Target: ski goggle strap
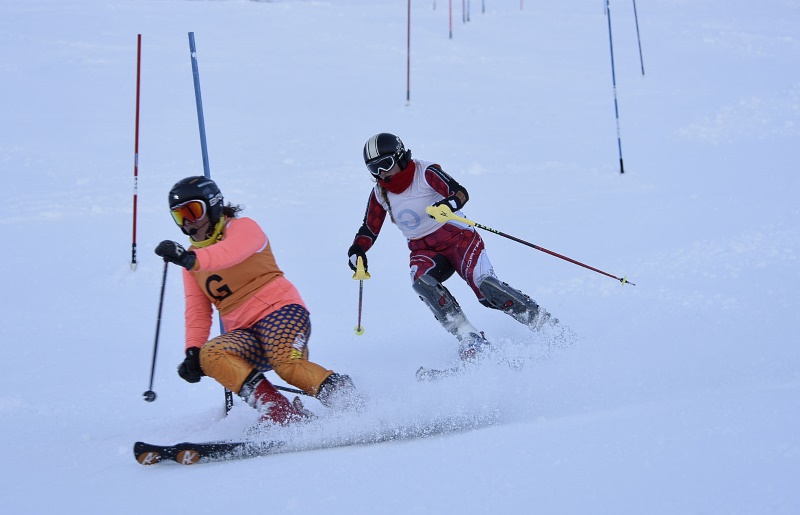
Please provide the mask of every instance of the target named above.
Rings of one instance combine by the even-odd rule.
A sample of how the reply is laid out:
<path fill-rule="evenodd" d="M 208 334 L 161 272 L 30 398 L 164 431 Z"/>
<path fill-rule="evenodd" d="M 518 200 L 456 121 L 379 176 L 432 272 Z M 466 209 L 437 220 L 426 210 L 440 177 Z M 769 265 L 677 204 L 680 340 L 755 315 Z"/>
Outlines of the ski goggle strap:
<path fill-rule="evenodd" d="M 376 177 L 379 177 L 381 173 L 390 171 L 395 164 L 395 154 L 380 156 L 366 162 L 366 165 L 371 174 Z"/>
<path fill-rule="evenodd" d="M 191 200 L 175 206 L 171 210 L 172 216 L 177 225 L 182 226 L 187 222 L 192 223 L 196 222 L 204 217 L 206 213 L 206 207 L 205 202 L 198 200 Z"/>

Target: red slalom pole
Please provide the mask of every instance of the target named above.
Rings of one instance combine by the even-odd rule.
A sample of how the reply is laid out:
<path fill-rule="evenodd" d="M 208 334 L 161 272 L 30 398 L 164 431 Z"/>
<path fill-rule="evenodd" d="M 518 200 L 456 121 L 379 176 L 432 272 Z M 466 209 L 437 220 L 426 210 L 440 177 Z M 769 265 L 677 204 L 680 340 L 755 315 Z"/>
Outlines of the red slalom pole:
<path fill-rule="evenodd" d="M 449 38 L 452 39 L 453 35 L 452 13 L 452 0 L 449 0 Z"/>
<path fill-rule="evenodd" d="M 136 270 L 136 245 L 137 211 L 138 181 L 138 158 L 139 136 L 140 89 L 141 52 L 141 34 L 137 35 L 137 68 L 136 91 L 135 129 L 134 169 L 133 213 L 132 257 L 131 266 L 131 270 Z"/>
<path fill-rule="evenodd" d="M 407 28 L 407 100 L 406 105 L 410 105 L 410 36 L 411 14 L 411 0 L 408 0 Z"/>

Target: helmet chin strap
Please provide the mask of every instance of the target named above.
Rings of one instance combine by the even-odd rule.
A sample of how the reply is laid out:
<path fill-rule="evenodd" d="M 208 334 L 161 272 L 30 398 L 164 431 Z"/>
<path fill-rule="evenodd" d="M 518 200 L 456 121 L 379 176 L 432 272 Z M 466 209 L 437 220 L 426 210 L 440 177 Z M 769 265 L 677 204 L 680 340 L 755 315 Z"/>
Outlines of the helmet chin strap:
<path fill-rule="evenodd" d="M 202 248 L 206 247 L 216 242 L 220 239 L 222 235 L 222 231 L 225 225 L 227 217 L 222 215 L 214 226 L 213 231 L 210 236 L 206 239 L 201 241 L 195 241 L 193 237 L 191 243 L 194 247 Z M 183 231 L 191 237 L 193 235 L 188 233 L 194 231 L 195 234 L 198 230 L 194 229 L 188 232 Z"/>

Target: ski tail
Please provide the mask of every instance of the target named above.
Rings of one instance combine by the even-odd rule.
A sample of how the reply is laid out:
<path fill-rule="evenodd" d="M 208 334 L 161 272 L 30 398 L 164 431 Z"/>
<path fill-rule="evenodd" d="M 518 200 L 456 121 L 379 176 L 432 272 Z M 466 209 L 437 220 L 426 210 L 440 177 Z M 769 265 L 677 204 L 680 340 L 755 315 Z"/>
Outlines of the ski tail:
<path fill-rule="evenodd" d="M 261 443 L 249 442 L 231 442 L 227 441 L 198 443 L 192 442 L 186 442 L 165 446 L 151 444 L 139 441 L 134 444 L 134 456 L 141 465 L 152 465 L 167 460 L 172 460 L 180 464 L 189 465 L 201 462 L 248 458 L 266 454 L 283 444 L 281 442 L 273 441 Z"/>

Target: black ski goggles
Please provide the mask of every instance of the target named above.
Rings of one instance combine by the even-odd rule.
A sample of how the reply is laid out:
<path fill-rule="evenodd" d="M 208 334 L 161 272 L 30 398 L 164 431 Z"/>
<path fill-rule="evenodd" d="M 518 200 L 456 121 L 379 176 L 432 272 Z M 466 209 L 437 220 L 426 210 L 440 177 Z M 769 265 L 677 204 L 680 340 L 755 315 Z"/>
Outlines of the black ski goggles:
<path fill-rule="evenodd" d="M 366 166 L 372 175 L 377 178 L 383 173 L 387 172 L 393 168 L 396 162 L 395 155 L 386 155 L 377 157 L 366 162 Z"/>

